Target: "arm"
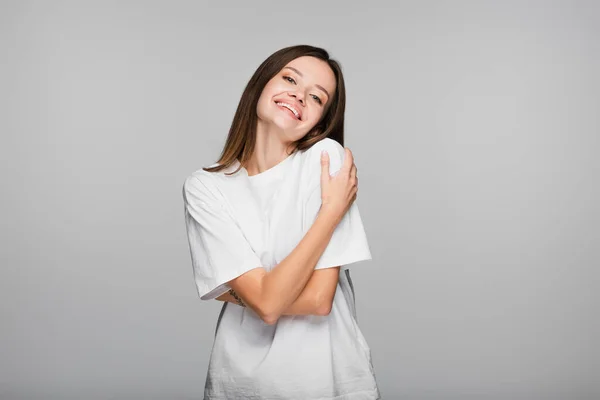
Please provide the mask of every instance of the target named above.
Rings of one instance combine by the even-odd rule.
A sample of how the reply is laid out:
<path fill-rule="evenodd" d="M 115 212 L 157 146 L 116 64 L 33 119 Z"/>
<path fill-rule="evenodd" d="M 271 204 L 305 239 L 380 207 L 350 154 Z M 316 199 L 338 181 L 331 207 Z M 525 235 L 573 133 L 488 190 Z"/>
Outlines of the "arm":
<path fill-rule="evenodd" d="M 314 268 L 325 249 L 334 231 L 338 221 L 330 213 L 321 211 L 314 223 L 293 251 L 269 272 L 262 267 L 253 269 L 230 281 L 228 285 L 243 302 L 260 316 L 263 321 L 268 324 L 274 324 L 285 311 L 294 304 L 315 272 Z M 305 312 L 313 308 L 310 304 L 315 297 L 311 296 L 309 292 L 299 299 L 295 307 L 301 308 Z"/>
<path fill-rule="evenodd" d="M 330 311 L 337 287 L 340 267 L 338 266 L 314 271 L 306 286 L 296 300 L 284 311 L 282 315 L 328 315 Z M 245 303 L 237 293 L 231 289 L 231 290 L 216 298 L 216 300 L 232 302 L 243 307 L 247 307 Z"/>
<path fill-rule="evenodd" d="M 228 282 L 229 287 L 251 308 L 256 312 L 265 323 L 273 325 L 296 300 L 300 295 L 311 277 L 319 260 L 327 247 L 337 226 L 356 198 L 356 170 L 350 150 L 341 148 L 345 153 L 343 163 L 335 177 L 330 177 L 328 153 L 321 157 L 321 202 L 316 218 L 304 236 L 290 254 L 271 270 L 267 272 L 264 268 L 260 267 L 252 269 Z"/>
<path fill-rule="evenodd" d="M 340 266 L 313 271 L 311 277 L 301 293 L 291 306 L 284 311 L 283 315 L 319 315 L 323 316 L 329 314 L 331 310 L 333 299 L 335 295 L 338 283 Z"/>

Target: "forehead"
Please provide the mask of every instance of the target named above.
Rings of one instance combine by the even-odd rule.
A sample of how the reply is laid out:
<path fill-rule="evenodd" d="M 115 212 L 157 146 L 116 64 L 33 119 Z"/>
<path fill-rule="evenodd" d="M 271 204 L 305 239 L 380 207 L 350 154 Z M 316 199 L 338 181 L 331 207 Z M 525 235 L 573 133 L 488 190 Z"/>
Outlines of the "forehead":
<path fill-rule="evenodd" d="M 309 56 L 302 56 L 291 61 L 285 66 L 294 68 L 302 74 L 302 78 L 308 82 L 323 86 L 330 94 L 334 94 L 336 83 L 335 76 L 331 68 L 325 61 Z M 291 70 L 283 67 L 282 72 L 291 72 Z"/>

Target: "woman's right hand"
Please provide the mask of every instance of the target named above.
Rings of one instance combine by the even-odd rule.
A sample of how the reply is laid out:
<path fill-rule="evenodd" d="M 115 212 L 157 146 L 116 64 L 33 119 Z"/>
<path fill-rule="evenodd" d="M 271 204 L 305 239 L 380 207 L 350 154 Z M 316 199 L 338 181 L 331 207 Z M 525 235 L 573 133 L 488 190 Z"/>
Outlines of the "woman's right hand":
<path fill-rule="evenodd" d="M 322 202 L 321 209 L 331 214 L 335 219 L 338 224 L 357 197 L 358 183 L 357 170 L 352 153 L 349 148 L 345 147 L 345 155 L 342 166 L 335 176 L 330 176 L 329 171 L 329 156 L 326 150 L 321 156 L 321 196 Z"/>

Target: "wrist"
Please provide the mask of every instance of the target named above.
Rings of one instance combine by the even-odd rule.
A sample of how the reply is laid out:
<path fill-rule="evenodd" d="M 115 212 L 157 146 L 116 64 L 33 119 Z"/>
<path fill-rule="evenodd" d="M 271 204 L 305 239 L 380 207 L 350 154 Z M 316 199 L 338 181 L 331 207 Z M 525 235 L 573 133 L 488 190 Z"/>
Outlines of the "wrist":
<path fill-rule="evenodd" d="M 326 204 L 322 204 L 320 209 L 317 215 L 317 217 L 323 219 L 336 226 L 338 225 L 341 220 L 341 216 L 339 214 L 335 209 L 335 208 L 325 203 Z"/>

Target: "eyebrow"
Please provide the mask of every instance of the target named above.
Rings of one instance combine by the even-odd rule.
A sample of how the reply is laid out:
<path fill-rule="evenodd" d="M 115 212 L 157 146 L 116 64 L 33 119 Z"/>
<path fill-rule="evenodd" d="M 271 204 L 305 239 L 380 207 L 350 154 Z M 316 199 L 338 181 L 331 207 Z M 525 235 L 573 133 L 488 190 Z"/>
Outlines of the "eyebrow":
<path fill-rule="evenodd" d="M 327 90 L 321 86 L 317 84 L 315 84 L 315 86 L 324 92 L 329 98 L 331 97 Z M 303 75 L 300 71 L 293 67 L 287 66 L 283 68 L 287 68 L 292 70 L 302 77 L 303 77 Z"/>

